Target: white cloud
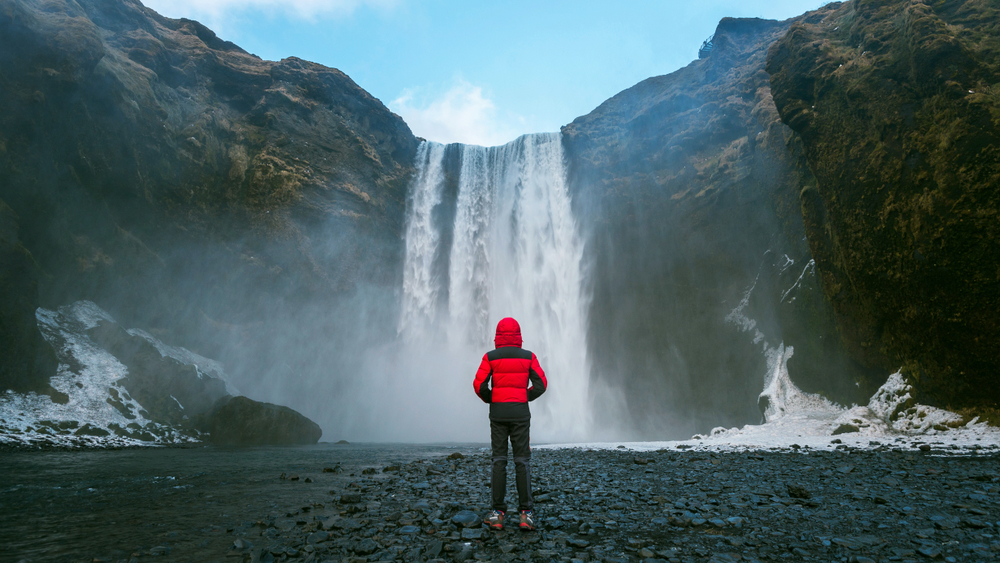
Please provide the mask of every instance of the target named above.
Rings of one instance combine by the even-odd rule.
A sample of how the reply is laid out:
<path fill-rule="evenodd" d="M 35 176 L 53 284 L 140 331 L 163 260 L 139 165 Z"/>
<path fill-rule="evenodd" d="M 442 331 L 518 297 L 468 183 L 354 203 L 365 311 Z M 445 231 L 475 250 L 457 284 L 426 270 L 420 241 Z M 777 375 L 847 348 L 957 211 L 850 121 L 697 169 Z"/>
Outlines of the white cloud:
<path fill-rule="evenodd" d="M 341 17 L 350 15 L 361 6 L 368 6 L 382 10 L 389 10 L 399 4 L 400 0 L 143 0 L 144 5 L 167 17 L 178 18 L 202 19 L 217 22 L 228 16 L 251 10 L 260 10 L 278 13 L 283 13 L 304 19 L 311 19 L 323 16 Z"/>
<path fill-rule="evenodd" d="M 399 97 L 388 104 L 389 108 L 403 117 L 415 135 L 440 143 L 451 143 L 456 142 L 486 146 L 500 145 L 510 141 L 525 132 L 525 121 L 522 117 L 501 118 L 494 102 L 484 95 L 483 88 L 458 78 L 451 87 L 441 95 L 423 103 L 418 98 L 418 91 L 406 89 Z"/>

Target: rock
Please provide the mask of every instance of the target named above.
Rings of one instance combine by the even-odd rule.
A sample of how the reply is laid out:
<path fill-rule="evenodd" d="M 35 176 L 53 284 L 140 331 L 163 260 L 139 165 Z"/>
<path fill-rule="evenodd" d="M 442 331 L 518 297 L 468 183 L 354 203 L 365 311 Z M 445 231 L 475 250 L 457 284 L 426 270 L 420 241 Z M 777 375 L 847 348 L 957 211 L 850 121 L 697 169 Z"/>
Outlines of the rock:
<path fill-rule="evenodd" d="M 232 547 L 237 550 L 243 550 L 252 548 L 252 543 L 243 539 L 244 538 L 239 538 L 235 540 Z"/>
<path fill-rule="evenodd" d="M 447 456 L 447 459 L 451 460 L 455 460 L 464 459 L 465 457 L 464 455 L 459 452 L 453 452 Z"/>
<path fill-rule="evenodd" d="M 934 559 L 942 556 L 942 551 L 940 547 L 934 546 L 924 546 L 916 549 L 917 553 L 918 553 L 926 557 Z"/>
<path fill-rule="evenodd" d="M 325 531 L 318 531 L 312 533 L 307 536 L 306 541 L 310 544 L 314 544 L 324 542 L 330 539 L 330 533 Z"/>
<path fill-rule="evenodd" d="M 451 518 L 451 522 L 459 526 L 459 527 L 470 528 L 479 526 L 483 523 L 483 519 L 479 515 L 474 512 L 466 510 L 464 510 L 457 513 Z"/>
<path fill-rule="evenodd" d="M 480 527 L 481 528 L 467 528 L 462 529 L 461 535 L 462 539 L 477 540 L 483 538 L 484 529 Z"/>
<path fill-rule="evenodd" d="M 359 493 L 353 493 L 347 492 L 340 495 L 340 502 L 346 504 L 354 504 L 362 502 L 362 495 Z"/>
<path fill-rule="evenodd" d="M 164 355 L 152 341 L 141 335 L 128 332 L 117 323 L 101 318 L 95 327 L 86 331 L 90 339 L 108 351 L 128 368 L 128 375 L 117 382 L 149 413 L 145 416 L 157 422 L 176 425 L 186 423 L 205 431 L 210 430 L 204 419 L 218 401 L 229 397 L 224 380 L 211 374 L 200 371 L 196 365 L 183 362 L 174 357 Z M 123 411 L 127 419 L 135 417 Z"/>
<path fill-rule="evenodd" d="M 16 213 L 0 198 L 0 295 L 5 296 L 0 302 L 0 379 L 0 392 L 11 390 L 22 393 L 33 391 L 49 395 L 55 402 L 65 404 L 69 398 L 51 387 L 50 378 L 57 373 L 58 363 L 55 352 L 42 336 L 36 317 L 36 310 L 41 306 L 38 285 L 42 272 L 30 251 L 23 246 L 19 238 L 19 220 Z"/>
<path fill-rule="evenodd" d="M 588 541 L 578 538 L 569 537 L 566 541 L 567 545 L 578 549 L 582 549 L 587 547 L 591 544 Z"/>
<path fill-rule="evenodd" d="M 318 425 L 297 412 L 287 407 L 254 401 L 245 397 L 224 397 L 214 405 L 208 417 L 208 425 L 211 443 L 229 446 L 316 444 L 323 433 Z"/>
<path fill-rule="evenodd" d="M 407 534 L 416 534 L 420 532 L 419 527 L 411 525 L 406 525 L 408 526 L 403 526 L 397 529 L 397 533 L 406 535 Z"/>
<path fill-rule="evenodd" d="M 369 555 L 375 552 L 380 548 L 379 544 L 370 538 L 365 538 L 354 545 L 353 550 L 357 555 Z"/>
<path fill-rule="evenodd" d="M 811 493 L 803 487 L 797 485 L 793 485 L 789 484 L 787 488 L 788 495 L 793 498 L 802 499 L 807 499 L 811 498 Z"/>
<path fill-rule="evenodd" d="M 587 254 L 601 267 L 594 269 L 589 317 L 603 319 L 588 329 L 589 353 L 597 373 L 623 373 L 626 381 L 643 381 L 639 386 L 623 385 L 631 413 L 670 412 L 682 419 L 695 419 L 706 404 L 716 405 L 719 389 L 726 389 L 741 404 L 756 404 L 762 389 L 733 375 L 739 373 L 764 373 L 759 347 L 751 344 L 755 330 L 769 341 L 794 346 L 796 360 L 789 362 L 790 378 L 806 391 L 822 390 L 840 404 L 863 403 L 879 385 L 861 390 L 854 385 L 856 375 L 870 371 L 850 359 L 838 339 L 831 309 L 823 295 L 801 223 L 799 192 L 812 181 L 809 169 L 800 165 L 801 151 L 784 141 L 791 132 L 774 107 L 764 66 L 769 46 L 786 35 L 798 20 L 775 21 L 730 17 L 718 22 L 714 54 L 671 74 L 649 78 L 624 91 L 561 129 L 574 205 L 586 210 L 578 215 L 581 231 L 595 233 Z M 739 298 L 758 276 L 760 281 L 744 313 L 746 322 L 756 321 L 750 335 L 733 330 Z M 684 244 L 692 232 L 697 234 L 698 244 Z M 766 324 L 762 322 L 764 311 L 777 312 Z M 663 373 L 684 373 L 679 377 L 662 377 Z M 744 93 L 738 101 L 730 96 L 736 91 Z M 687 320 L 701 319 L 694 327 Z"/>
<path fill-rule="evenodd" d="M 1000 226 L 992 218 L 1000 208 L 991 184 L 977 179 L 997 176 L 1000 159 L 979 157 L 980 147 L 998 146 L 1000 124 L 992 115 L 997 103 L 985 89 L 965 79 L 993 69 L 1000 59 L 1000 48 L 971 38 L 995 35 L 990 23 L 1000 15 L 995 5 L 985 4 L 967 12 L 917 6 L 904 0 L 877 4 L 830 4 L 812 13 L 770 48 L 767 64 L 773 98 L 782 120 L 794 131 L 816 180 L 801 192 L 804 225 L 826 296 L 831 302 L 846 346 L 855 360 L 890 373 L 901 365 L 924 403 L 957 408 L 998 403 L 1000 386 L 995 385 L 996 350 L 1000 349 L 1000 327 L 995 312 L 995 266 L 981 256 L 1000 256 Z M 891 211 L 894 225 L 922 225 L 909 236 L 901 237 L 881 219 Z M 939 143 L 938 126 L 954 124 L 947 143 Z M 840 157 L 862 147 L 876 147 L 880 150 L 859 151 L 856 158 Z M 885 279 L 901 280 L 890 292 L 883 292 Z M 859 25 L 839 26 L 848 13 Z M 874 122 L 884 123 L 887 135 L 870 127 Z M 910 23 L 904 28 L 897 27 L 903 17 Z M 923 194 L 937 194 L 929 204 Z M 907 316 L 898 312 L 916 306 Z"/>
<path fill-rule="evenodd" d="M 847 423 L 842 423 L 833 431 L 832 435 L 838 435 L 848 433 L 852 433 L 859 432 L 860 428 L 855 425 Z"/>

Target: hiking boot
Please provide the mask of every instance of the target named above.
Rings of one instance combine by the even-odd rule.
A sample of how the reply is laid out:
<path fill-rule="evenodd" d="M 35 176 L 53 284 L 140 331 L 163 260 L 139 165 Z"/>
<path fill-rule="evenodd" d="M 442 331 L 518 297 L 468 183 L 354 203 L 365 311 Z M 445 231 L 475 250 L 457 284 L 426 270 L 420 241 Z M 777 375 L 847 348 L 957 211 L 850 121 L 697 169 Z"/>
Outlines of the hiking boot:
<path fill-rule="evenodd" d="M 520 529 L 526 531 L 530 531 L 535 529 L 535 519 L 532 510 L 524 510 L 520 512 Z"/>
<path fill-rule="evenodd" d="M 494 510 L 485 518 L 484 523 L 488 525 L 491 529 L 498 530 L 502 530 L 503 526 L 504 512 L 499 510 Z"/>

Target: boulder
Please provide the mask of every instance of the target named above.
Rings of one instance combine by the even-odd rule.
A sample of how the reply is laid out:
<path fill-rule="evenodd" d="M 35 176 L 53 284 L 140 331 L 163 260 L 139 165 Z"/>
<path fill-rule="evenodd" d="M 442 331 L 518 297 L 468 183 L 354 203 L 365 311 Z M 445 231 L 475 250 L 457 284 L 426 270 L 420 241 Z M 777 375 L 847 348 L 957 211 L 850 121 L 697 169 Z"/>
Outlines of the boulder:
<path fill-rule="evenodd" d="M 257 401 L 242 396 L 222 398 L 215 404 L 207 418 L 209 440 L 212 444 L 231 446 L 284 445 L 299 445 L 316 444 L 323 433 L 319 425 L 291 408 Z"/>

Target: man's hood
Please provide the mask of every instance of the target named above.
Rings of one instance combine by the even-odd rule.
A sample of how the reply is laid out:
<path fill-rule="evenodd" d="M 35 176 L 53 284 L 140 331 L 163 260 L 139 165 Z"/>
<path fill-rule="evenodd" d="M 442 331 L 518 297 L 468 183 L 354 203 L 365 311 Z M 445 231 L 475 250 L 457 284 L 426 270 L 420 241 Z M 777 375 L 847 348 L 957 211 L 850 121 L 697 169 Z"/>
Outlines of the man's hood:
<path fill-rule="evenodd" d="M 496 347 L 512 346 L 521 347 L 522 341 L 520 327 L 518 323 L 515 319 L 509 317 L 503 319 L 498 323 L 496 331 L 495 342 Z"/>

